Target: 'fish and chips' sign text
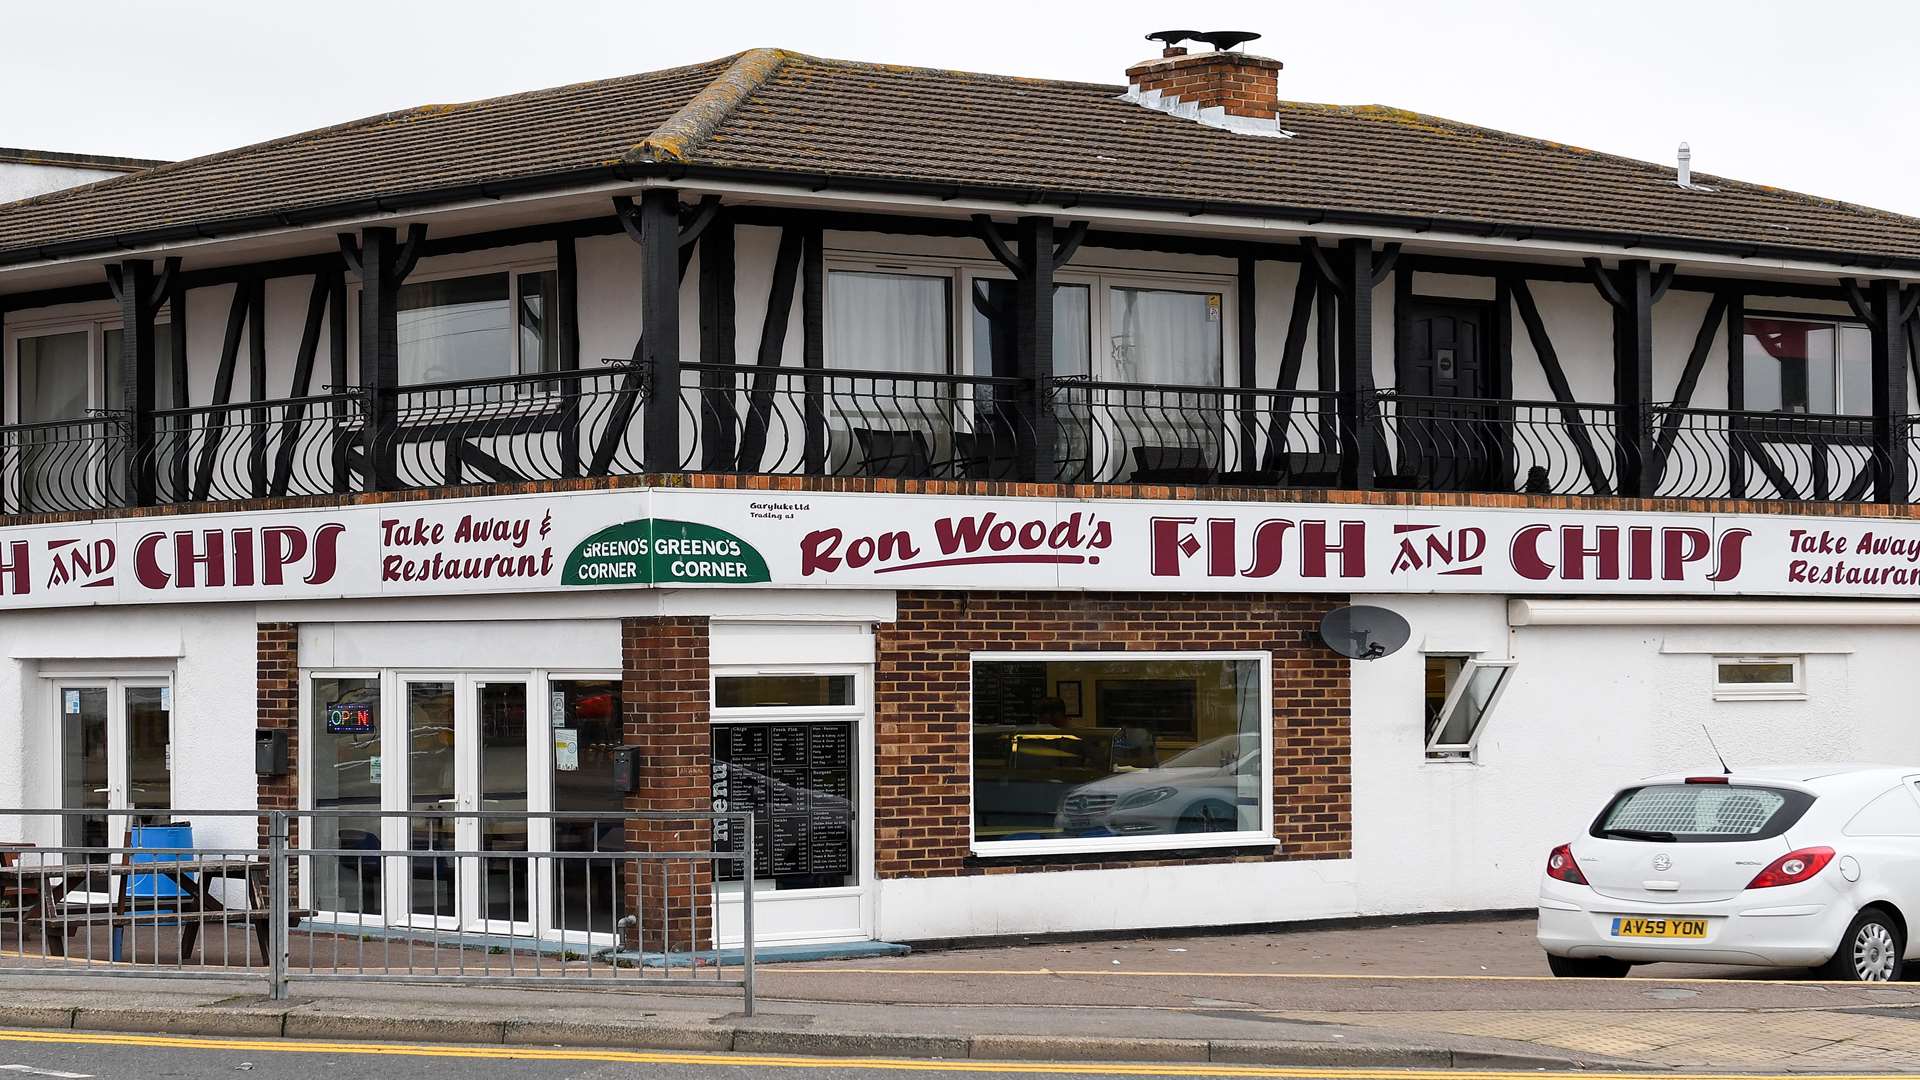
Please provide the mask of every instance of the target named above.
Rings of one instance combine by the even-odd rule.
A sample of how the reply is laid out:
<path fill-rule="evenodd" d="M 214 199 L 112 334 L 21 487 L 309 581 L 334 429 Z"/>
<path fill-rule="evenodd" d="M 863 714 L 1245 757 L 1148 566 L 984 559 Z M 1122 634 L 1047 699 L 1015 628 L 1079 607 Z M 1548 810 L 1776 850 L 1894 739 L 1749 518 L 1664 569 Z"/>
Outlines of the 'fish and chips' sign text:
<path fill-rule="evenodd" d="M 1748 515 L 1571 512 L 1480 508 L 993 498 L 667 489 L 626 490 L 24 526 L 0 531 L 0 608 L 670 587 L 1396 592 L 1630 595 L 1738 595 L 1899 598 L 1920 596 L 1920 522 Z"/>

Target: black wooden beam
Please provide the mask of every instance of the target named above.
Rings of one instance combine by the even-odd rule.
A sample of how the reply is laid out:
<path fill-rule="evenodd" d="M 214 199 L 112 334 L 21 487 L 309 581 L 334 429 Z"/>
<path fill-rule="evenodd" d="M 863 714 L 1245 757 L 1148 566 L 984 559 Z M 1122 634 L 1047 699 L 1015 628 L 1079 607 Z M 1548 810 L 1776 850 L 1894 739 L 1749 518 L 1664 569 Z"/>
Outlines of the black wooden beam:
<path fill-rule="evenodd" d="M 187 290 L 177 273 L 170 279 L 167 302 L 169 313 L 169 407 L 177 409 L 191 406 L 190 368 L 188 361 L 188 317 Z M 182 501 L 187 498 L 188 422 L 176 417 L 166 435 L 168 466 L 167 501 Z M 156 431 L 156 441 L 163 434 Z"/>
<path fill-rule="evenodd" d="M 1337 409 L 1346 446 L 1342 455 L 1341 486 L 1350 490 L 1369 490 L 1375 485 L 1377 420 L 1373 371 L 1373 288 L 1376 259 L 1370 239 L 1342 240 L 1334 264 L 1339 289 Z"/>
<path fill-rule="evenodd" d="M 1025 272 L 1025 267 L 1020 257 L 1014 251 L 1002 234 L 998 225 L 989 214 L 975 214 L 972 219 L 977 234 L 992 256 L 1018 280 Z"/>
<path fill-rule="evenodd" d="M 329 378 L 328 390 L 336 395 L 346 393 L 349 384 L 347 363 L 348 345 L 347 295 L 344 262 L 322 272 L 328 286 L 329 333 L 328 342 Z M 332 406 L 332 433 L 330 461 L 334 491 L 344 493 L 351 489 L 352 482 L 347 453 L 351 448 L 346 426 L 349 411 L 346 402 L 336 400 Z"/>
<path fill-rule="evenodd" d="M 238 363 L 239 353 L 248 315 L 250 290 L 245 282 L 233 285 L 233 293 L 225 328 L 221 353 L 209 401 L 209 405 L 222 406 L 230 404 Z M 209 498 L 217 456 L 224 443 L 224 434 L 229 418 L 229 410 L 221 409 L 207 414 L 206 430 L 202 435 L 189 497 L 194 501 L 203 501 Z"/>
<path fill-rule="evenodd" d="M 402 280 L 402 250 L 396 231 L 389 227 L 363 228 L 357 241 L 343 236 L 342 254 L 361 277 L 359 332 L 360 381 L 368 396 L 368 414 L 364 419 L 364 456 L 369 472 L 365 479 L 368 490 L 385 490 L 398 485 L 397 444 L 394 436 L 399 414 L 399 357 L 397 323 L 397 306 Z"/>
<path fill-rule="evenodd" d="M 1297 277 L 1275 387 L 1278 392 L 1271 400 L 1266 446 L 1259 467 L 1262 471 L 1277 472 L 1283 467 L 1286 448 L 1292 428 L 1292 391 L 1297 389 L 1309 324 L 1313 316 L 1318 279 L 1304 264 Z"/>
<path fill-rule="evenodd" d="M 156 465 L 153 416 L 156 396 L 156 317 L 161 291 L 151 262 L 141 259 L 108 265 L 106 274 L 119 303 L 122 326 L 120 355 L 110 361 L 119 365 L 122 400 L 108 405 L 125 412 L 128 423 L 121 465 L 126 497 L 131 505 L 146 506 L 156 502 Z"/>
<path fill-rule="evenodd" d="M 316 274 L 313 280 L 289 389 L 289 397 L 295 399 L 307 397 L 315 391 L 312 385 L 329 299 L 329 286 L 326 274 Z M 274 466 L 269 491 L 276 498 L 288 494 L 296 453 L 303 441 L 302 428 L 306 412 L 306 403 L 295 400 L 284 405 L 285 412 L 280 422 Z"/>
<path fill-rule="evenodd" d="M 735 229 L 729 219 L 710 222 L 700 240 L 698 286 L 700 359 L 703 365 L 734 365 L 736 361 L 736 258 Z M 702 372 L 696 410 L 700 434 L 701 470 L 711 472 L 732 471 L 737 455 L 736 385 L 733 372 L 710 369 Z"/>
<path fill-rule="evenodd" d="M 747 405 L 747 412 L 734 470 L 752 474 L 762 471 L 769 421 L 774 408 L 778 377 L 783 358 L 806 237 L 799 227 L 789 227 L 782 231 L 775 257 Z"/>
<path fill-rule="evenodd" d="M 1656 448 L 1657 471 L 1653 481 L 1656 486 L 1665 472 L 1684 417 L 1681 411 L 1688 408 L 1715 340 L 1725 323 L 1730 299 L 1726 294 L 1716 294 L 1711 300 L 1675 388 L 1670 408 L 1662 420 Z"/>
<path fill-rule="evenodd" d="M 1612 493 L 1606 474 L 1592 441 L 1585 419 L 1574 396 L 1526 281 L 1515 277 L 1509 280 L 1508 286 L 1530 342 L 1539 360 L 1554 400 L 1560 404 L 1564 429 L 1574 448 L 1594 494 L 1603 495 Z"/>
<path fill-rule="evenodd" d="M 1745 295 L 1737 292 L 1728 294 L 1725 359 L 1727 382 L 1727 407 L 1730 412 L 1744 411 L 1745 335 Z M 1746 494 L 1746 454 L 1742 441 L 1730 425 L 1727 435 L 1728 495 L 1733 498 L 1744 498 Z"/>
<path fill-rule="evenodd" d="M 1908 503 L 1911 466 L 1908 433 L 1908 370 L 1906 364 L 1908 326 L 1911 313 L 1898 281 L 1882 279 L 1868 285 L 1871 338 L 1870 367 L 1873 390 L 1873 447 L 1879 476 L 1875 488 L 1875 501 L 1887 504 Z"/>
<path fill-rule="evenodd" d="M 651 471 L 676 471 L 682 466 L 680 428 L 680 350 L 679 290 L 683 268 L 680 253 L 677 193 L 671 189 L 651 188 L 642 193 L 636 214 L 622 216 L 637 226 L 641 260 L 641 364 L 650 382 L 643 412 L 643 467 Z"/>
<path fill-rule="evenodd" d="M 248 399 L 255 404 L 249 412 L 249 492 L 255 498 L 266 497 L 269 480 L 267 461 L 268 423 L 266 372 L 265 317 L 265 279 L 255 279 L 248 283 Z"/>
<path fill-rule="evenodd" d="M 819 372 L 825 368 L 825 302 L 824 235 L 820 228 L 810 225 L 803 228 L 804 242 L 801 279 L 802 327 L 802 365 L 810 372 Z M 806 379 L 804 413 L 803 462 L 807 474 L 820 475 L 827 471 L 828 461 L 827 423 L 824 384 L 820 376 L 811 373 Z"/>
<path fill-rule="evenodd" d="M 556 264 L 554 301 L 556 310 L 552 313 L 557 369 L 564 371 L 577 371 L 580 365 L 579 292 L 576 238 L 573 234 L 560 234 L 553 238 Z M 563 385 L 564 409 L 568 422 L 562 426 L 559 435 L 562 477 L 577 477 L 581 472 L 579 415 L 581 383 L 577 380 L 567 380 Z"/>
<path fill-rule="evenodd" d="M 1317 282 L 1315 328 L 1316 352 L 1316 386 L 1320 392 L 1317 428 L 1321 453 L 1331 460 L 1337 460 L 1342 451 L 1336 395 L 1340 379 L 1338 358 L 1339 344 L 1339 283 L 1325 275 L 1319 268 L 1322 259 L 1303 262 L 1303 273 L 1313 274 Z"/>
<path fill-rule="evenodd" d="M 1053 348 L 1054 332 L 1054 223 L 1052 217 L 1034 215 L 1020 217 L 1015 225 L 1018 245 L 1016 262 L 1020 269 L 1015 278 L 1016 367 L 1025 385 L 1015 404 L 1016 416 L 1013 429 L 1020 444 L 1019 478 L 1043 483 L 1055 478 L 1055 415 L 1047 403 L 1055 373 Z"/>
<path fill-rule="evenodd" d="M 1258 262 L 1251 256 L 1241 256 L 1236 266 L 1236 298 L 1237 386 L 1244 391 L 1258 386 L 1257 318 L 1258 302 L 1257 276 Z M 1235 469 L 1252 470 L 1260 453 L 1258 400 L 1252 393 L 1240 393 L 1238 410 L 1239 451 Z"/>
<path fill-rule="evenodd" d="M 1625 260 L 1611 277 L 1611 285 L 1600 290 L 1614 306 L 1616 443 L 1620 494 L 1646 497 L 1656 494 L 1655 483 L 1658 474 L 1654 423 L 1652 314 L 1655 300 L 1654 270 L 1646 260 Z M 1609 283 L 1609 275 L 1595 266 L 1596 284 Z"/>

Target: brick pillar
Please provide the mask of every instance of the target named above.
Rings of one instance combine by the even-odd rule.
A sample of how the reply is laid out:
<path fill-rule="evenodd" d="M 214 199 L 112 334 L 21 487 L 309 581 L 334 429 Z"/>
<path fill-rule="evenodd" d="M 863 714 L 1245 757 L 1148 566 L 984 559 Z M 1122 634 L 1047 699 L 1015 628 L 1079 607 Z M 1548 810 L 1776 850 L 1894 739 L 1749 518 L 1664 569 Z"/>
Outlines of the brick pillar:
<path fill-rule="evenodd" d="M 287 775 L 280 777 L 256 777 L 257 805 L 260 810 L 298 809 L 297 783 L 300 724 L 299 711 L 298 632 L 297 623 L 258 623 L 256 652 L 257 724 L 260 728 L 283 729 L 288 731 L 290 769 Z M 266 820 L 263 816 L 258 823 L 259 845 L 264 848 L 267 842 Z"/>
<path fill-rule="evenodd" d="M 625 743 L 639 747 L 639 790 L 626 798 L 628 811 L 706 812 L 711 804 L 709 706 L 709 630 L 707 617 L 626 618 L 622 625 L 623 674 L 622 701 Z M 647 951 L 683 952 L 711 947 L 713 940 L 713 876 L 711 863 L 629 861 L 625 886 L 630 911 L 639 918 L 637 945 Z M 703 850 L 711 847 L 710 825 L 703 820 L 630 821 L 627 831 L 628 850 L 637 852 Z"/>

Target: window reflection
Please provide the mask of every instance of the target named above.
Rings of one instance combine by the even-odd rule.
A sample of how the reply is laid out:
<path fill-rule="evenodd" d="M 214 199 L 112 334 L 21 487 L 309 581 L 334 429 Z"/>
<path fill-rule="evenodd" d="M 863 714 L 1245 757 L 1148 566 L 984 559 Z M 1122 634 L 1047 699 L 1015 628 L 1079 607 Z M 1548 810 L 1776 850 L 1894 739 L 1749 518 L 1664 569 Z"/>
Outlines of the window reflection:
<path fill-rule="evenodd" d="M 1261 830 L 1261 795 L 1267 780 L 1261 737 L 1265 721 L 1259 661 L 1249 659 L 1081 660 L 1064 661 L 977 660 L 973 676 L 974 811 L 977 842 Z"/>
<path fill-rule="evenodd" d="M 1871 415 L 1873 406 L 1871 387 L 1870 333 L 1864 327 L 1809 320 L 1747 317 L 1743 352 L 1744 406 L 1748 411 L 1825 415 Z"/>

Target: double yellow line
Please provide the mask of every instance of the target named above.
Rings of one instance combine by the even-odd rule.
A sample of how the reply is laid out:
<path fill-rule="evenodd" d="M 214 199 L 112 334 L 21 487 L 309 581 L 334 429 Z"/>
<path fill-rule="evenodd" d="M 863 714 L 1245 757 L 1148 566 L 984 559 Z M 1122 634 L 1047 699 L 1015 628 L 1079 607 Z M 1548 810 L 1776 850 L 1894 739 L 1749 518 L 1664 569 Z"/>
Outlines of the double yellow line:
<path fill-rule="evenodd" d="M 396 1044 L 81 1033 L 64 1031 L 0 1030 L 0 1042 L 187 1050 L 215 1050 L 272 1053 L 316 1053 L 477 1060 L 503 1060 L 686 1065 L 853 1069 L 948 1073 L 1209 1077 L 1272 1077 L 1293 1080 L 1512 1080 L 1516 1073 L 1488 1070 L 1293 1067 L 1198 1064 L 1116 1064 L 836 1057 L 830 1058 L 759 1054 L 564 1049 L 533 1047 Z M 1777 1074 L 1696 1073 L 1664 1072 L 1608 1072 L 1608 1080 L 1775 1080 Z M 1916 1074 L 1797 1073 L 1793 1080 L 1920 1080 Z M 1593 1080 L 1593 1072 L 1527 1071 L 1527 1077 Z"/>

